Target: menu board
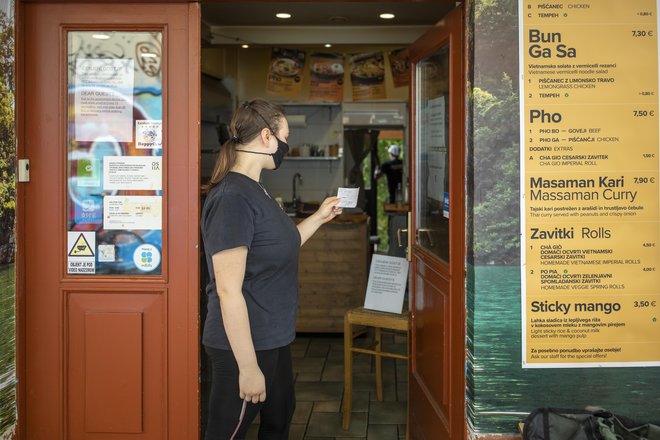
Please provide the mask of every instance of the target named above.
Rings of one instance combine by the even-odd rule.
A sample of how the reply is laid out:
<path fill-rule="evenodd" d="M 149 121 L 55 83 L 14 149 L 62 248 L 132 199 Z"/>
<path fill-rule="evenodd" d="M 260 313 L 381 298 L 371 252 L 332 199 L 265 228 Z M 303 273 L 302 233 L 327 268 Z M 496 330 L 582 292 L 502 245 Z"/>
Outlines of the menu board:
<path fill-rule="evenodd" d="M 660 262 L 658 81 L 658 9 L 656 0 L 579 0 L 520 0 L 521 198 L 522 364 L 524 368 L 660 366 Z"/>

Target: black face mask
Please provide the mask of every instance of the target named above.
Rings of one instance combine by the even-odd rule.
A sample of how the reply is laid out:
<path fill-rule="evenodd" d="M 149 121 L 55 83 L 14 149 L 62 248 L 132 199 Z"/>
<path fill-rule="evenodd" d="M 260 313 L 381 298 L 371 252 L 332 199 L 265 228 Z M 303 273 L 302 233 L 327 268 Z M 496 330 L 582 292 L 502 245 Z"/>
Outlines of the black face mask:
<path fill-rule="evenodd" d="M 276 137 L 278 145 L 276 152 L 271 155 L 273 158 L 275 169 L 279 168 L 282 162 L 284 157 L 289 151 L 289 145 L 285 142 Z"/>
<path fill-rule="evenodd" d="M 268 155 L 272 157 L 275 165 L 275 170 L 279 168 L 283 160 L 284 156 L 288 153 L 289 149 L 289 145 L 285 142 L 276 137 L 275 137 L 278 143 L 277 151 L 273 153 L 267 153 L 252 151 L 236 149 L 235 151 L 248 153 L 255 154 Z"/>

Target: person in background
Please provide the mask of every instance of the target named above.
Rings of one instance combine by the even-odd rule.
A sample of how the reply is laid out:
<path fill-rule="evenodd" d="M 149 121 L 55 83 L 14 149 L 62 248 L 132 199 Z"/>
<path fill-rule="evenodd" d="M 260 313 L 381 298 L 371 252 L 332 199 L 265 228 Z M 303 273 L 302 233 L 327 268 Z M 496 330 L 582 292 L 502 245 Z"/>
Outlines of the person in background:
<path fill-rule="evenodd" d="M 289 127 L 282 108 L 262 99 L 244 103 L 236 110 L 229 127 L 230 139 L 222 146 L 212 175 L 204 190 L 208 192 L 201 216 L 201 231 L 211 280 L 207 287 L 208 307 L 202 341 L 212 364 L 212 383 L 209 401 L 206 440 L 243 439 L 253 419 L 260 413 L 259 439 L 286 440 L 295 407 L 294 384 L 290 346 L 295 337 L 295 323 L 297 311 L 297 280 L 299 248 L 312 236 L 319 227 L 341 213 L 338 197 L 328 197 L 313 215 L 296 225 L 271 197 L 259 182 L 262 169 L 277 169 L 288 150 Z"/>
<path fill-rule="evenodd" d="M 379 168 L 377 167 L 375 171 L 375 178 L 377 179 L 386 174 L 387 179 L 389 196 L 389 203 L 396 203 L 396 195 L 397 189 L 401 189 L 403 170 L 403 161 L 399 158 L 401 153 L 400 147 L 396 145 L 390 145 L 388 151 L 390 159 L 382 164 Z"/>

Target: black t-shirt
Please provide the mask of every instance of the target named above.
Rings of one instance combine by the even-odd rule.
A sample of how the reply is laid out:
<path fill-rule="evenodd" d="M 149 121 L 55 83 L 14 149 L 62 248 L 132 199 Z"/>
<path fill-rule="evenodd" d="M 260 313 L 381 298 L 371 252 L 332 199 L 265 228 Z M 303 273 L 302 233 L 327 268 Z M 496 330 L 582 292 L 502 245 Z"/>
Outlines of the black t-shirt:
<path fill-rule="evenodd" d="M 397 158 L 384 162 L 381 167 L 381 171 L 387 176 L 388 189 L 390 196 L 390 202 L 394 202 L 395 193 L 398 185 L 402 183 L 403 165 L 402 160 Z"/>
<path fill-rule="evenodd" d="M 208 296 L 208 310 L 203 333 L 203 345 L 226 350 L 231 348 L 223 325 L 212 260 L 212 256 L 220 251 L 243 246 L 248 248 L 246 267 L 242 290 L 246 302 L 252 338 L 256 350 L 266 350 L 284 346 L 292 342 L 295 337 L 295 324 L 297 309 L 297 287 L 298 261 L 301 239 L 297 227 L 274 200 L 270 198 L 260 184 L 243 174 L 230 172 L 223 180 L 209 191 L 201 216 L 201 230 L 211 280 L 206 289 Z"/>

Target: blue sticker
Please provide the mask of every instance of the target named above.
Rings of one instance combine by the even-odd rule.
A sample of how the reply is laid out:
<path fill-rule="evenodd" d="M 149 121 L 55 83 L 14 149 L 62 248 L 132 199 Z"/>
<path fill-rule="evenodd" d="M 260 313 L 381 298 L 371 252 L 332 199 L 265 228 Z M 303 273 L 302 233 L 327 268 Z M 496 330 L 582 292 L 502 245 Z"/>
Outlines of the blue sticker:
<path fill-rule="evenodd" d="M 74 200 L 74 207 L 75 212 L 74 217 L 74 222 L 77 224 L 102 224 L 102 209 L 103 205 L 101 196 L 83 196 Z"/>

